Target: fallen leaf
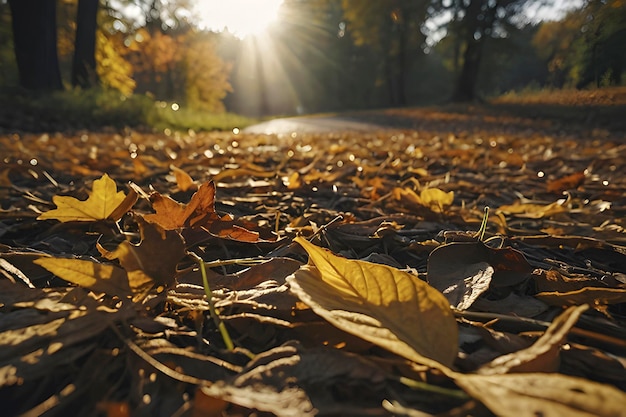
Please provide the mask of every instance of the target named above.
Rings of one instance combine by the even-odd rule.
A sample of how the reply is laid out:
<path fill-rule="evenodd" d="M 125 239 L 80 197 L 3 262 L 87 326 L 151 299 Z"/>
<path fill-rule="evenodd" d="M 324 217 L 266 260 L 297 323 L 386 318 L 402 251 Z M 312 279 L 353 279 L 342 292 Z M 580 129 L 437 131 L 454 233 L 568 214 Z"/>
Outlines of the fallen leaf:
<path fill-rule="evenodd" d="M 131 187 L 129 192 L 121 203 L 109 214 L 108 218 L 112 220 L 117 221 L 121 219 L 124 214 L 131 210 L 134 205 L 138 199 L 138 193 Z"/>
<path fill-rule="evenodd" d="M 125 202 L 125 194 L 121 191 L 117 192 L 117 187 L 114 181 L 105 173 L 101 178 L 94 181 L 88 200 L 82 201 L 70 196 L 54 196 L 53 201 L 57 208 L 46 212 L 40 215 L 37 219 L 40 220 L 55 219 L 62 222 L 79 221 L 94 221 L 108 219 L 117 208 Z"/>
<path fill-rule="evenodd" d="M 261 229 L 256 223 L 240 219 L 236 219 L 229 215 L 225 215 L 217 219 L 208 224 L 208 231 L 214 236 L 240 242 L 254 243 L 267 242 L 273 242 L 277 241 L 278 236 L 267 229 Z M 252 229 L 260 229 L 259 232 Z"/>
<path fill-rule="evenodd" d="M 480 242 L 454 242 L 436 247 L 429 255 L 427 267 L 427 279 L 429 284 L 443 293 L 448 299 L 452 305 L 459 309 L 467 309 L 477 300 L 479 296 L 488 290 L 490 286 L 497 287 L 509 287 L 519 284 L 529 277 L 533 270 L 526 260 L 521 252 L 511 248 L 493 249 Z"/>
<path fill-rule="evenodd" d="M 521 374 L 488 375 L 458 374 L 454 381 L 470 395 L 481 402 L 495 414 L 501 416 L 532 417 L 540 416 L 547 417 L 559 417 L 626 416 L 626 393 L 610 385 L 593 382 L 585 379 L 554 373 L 525 373 Z"/>
<path fill-rule="evenodd" d="M 454 191 L 445 192 L 437 188 L 425 188 L 420 191 L 420 196 L 421 204 L 433 211 L 439 213 L 443 212 L 445 208 L 446 208 L 452 204 L 454 199 Z"/>
<path fill-rule="evenodd" d="M 173 165 L 170 165 L 170 169 L 176 180 L 179 189 L 184 192 L 184 191 L 196 189 L 198 188 L 193 179 L 188 173 L 181 169 Z"/>
<path fill-rule="evenodd" d="M 77 285 L 97 292 L 101 292 L 122 297 L 128 296 L 132 294 L 126 273 L 123 269 L 113 265 L 100 263 L 88 260 L 46 257 L 42 257 L 32 262 L 43 267 L 58 277 L 64 280 Z"/>
<path fill-rule="evenodd" d="M 215 215 L 214 202 L 215 204 L 215 186 L 213 181 L 208 181 L 200 186 L 197 192 L 193 194 L 188 204 L 184 204 L 177 202 L 169 197 L 164 196 L 157 192 L 153 193 L 150 197 L 153 207 L 156 213 L 152 214 L 147 214 L 143 216 L 148 222 L 155 223 L 167 230 L 179 229 L 185 227 L 194 227 L 202 225 L 206 220 Z"/>
<path fill-rule="evenodd" d="M 294 241 L 300 244 L 309 254 L 309 263 L 286 279 L 292 291 L 315 312 L 337 327 L 413 361 L 440 369 L 451 366 L 457 354 L 458 328 L 446 298 L 436 290 L 409 273 L 387 266 L 342 258 L 312 244 L 298 236 Z"/>
<path fill-rule="evenodd" d="M 552 216 L 556 214 L 562 213 L 567 211 L 567 208 L 559 202 L 555 202 L 545 205 L 526 203 L 519 203 L 519 202 L 512 205 L 503 205 L 498 208 L 496 212 L 499 212 L 505 214 L 513 215 L 517 217 L 537 219 Z"/>
<path fill-rule="evenodd" d="M 167 287 L 173 284 L 176 276 L 176 267 L 178 263 L 186 254 L 185 245 L 181 237 L 176 231 L 164 230 L 158 225 L 149 223 L 139 217 L 138 222 L 141 239 L 140 243 L 135 245 L 127 241 L 122 242 L 113 252 L 106 252 L 100 246 L 99 249 L 107 259 L 118 259 L 122 267 L 126 270 L 130 287 L 134 293 L 143 293 L 154 285 L 163 285 Z"/>
<path fill-rule="evenodd" d="M 584 172 L 577 172 L 561 178 L 547 182 L 546 186 L 547 192 L 561 193 L 568 190 L 577 188 L 584 183 L 585 177 Z"/>
<path fill-rule="evenodd" d="M 571 307 L 564 312 L 555 319 L 541 337 L 530 347 L 506 355 L 500 356 L 478 370 L 479 373 L 487 375 L 511 373 L 512 372 L 556 372 L 559 367 L 559 351 L 568 333 L 583 312 L 589 308 L 587 304 L 575 307 Z"/>
<path fill-rule="evenodd" d="M 447 193 L 437 188 L 425 188 L 421 190 L 419 196 L 416 192 L 409 188 L 401 188 L 397 187 L 393 189 L 392 194 L 396 200 L 403 202 L 406 204 L 423 206 L 436 213 L 442 213 L 446 208 L 452 204 L 454 197 L 454 191 L 447 192 Z"/>

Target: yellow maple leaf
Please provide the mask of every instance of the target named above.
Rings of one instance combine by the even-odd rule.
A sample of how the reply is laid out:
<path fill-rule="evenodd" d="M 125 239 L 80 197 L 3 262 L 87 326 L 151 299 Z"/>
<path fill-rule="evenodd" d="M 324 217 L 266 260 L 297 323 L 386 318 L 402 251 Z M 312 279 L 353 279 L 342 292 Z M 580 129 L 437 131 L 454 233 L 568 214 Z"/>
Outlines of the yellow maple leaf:
<path fill-rule="evenodd" d="M 57 208 L 46 212 L 40 215 L 37 219 L 42 220 L 55 219 L 62 222 L 79 221 L 92 221 L 103 220 L 109 218 L 116 208 L 125 202 L 126 195 L 121 190 L 118 193 L 116 183 L 105 173 L 101 178 L 94 181 L 91 191 L 87 200 L 82 201 L 70 196 L 54 196 L 53 201 Z"/>

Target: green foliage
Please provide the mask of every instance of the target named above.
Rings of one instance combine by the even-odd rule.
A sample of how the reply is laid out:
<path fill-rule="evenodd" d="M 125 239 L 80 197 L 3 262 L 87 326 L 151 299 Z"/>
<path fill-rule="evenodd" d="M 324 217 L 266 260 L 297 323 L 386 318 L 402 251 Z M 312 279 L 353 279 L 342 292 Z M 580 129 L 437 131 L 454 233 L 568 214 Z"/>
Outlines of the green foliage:
<path fill-rule="evenodd" d="M 626 40 L 626 4 L 621 0 L 597 1 L 588 1 L 584 8 L 572 12 L 559 22 L 543 22 L 532 43 L 545 61 L 549 70 L 551 84 L 557 87 L 570 86 L 583 87 L 593 84 L 597 87 L 621 84 L 623 73 L 626 69 L 626 56 L 623 51 Z"/>
<path fill-rule="evenodd" d="M 255 122 L 251 119 L 229 113 L 213 114 L 203 111 L 181 108 L 176 111 L 163 102 L 155 102 L 150 96 L 137 94 L 126 96 L 115 90 L 99 89 L 86 90 L 74 89 L 45 95 L 31 94 L 23 91 L 7 90 L 0 93 L 0 129 L 35 131 L 57 131 L 81 129 L 97 129 L 105 127 L 121 128 L 128 127 L 141 127 L 159 129 L 186 130 L 230 130 L 236 127 L 242 128 Z"/>
<path fill-rule="evenodd" d="M 258 120 L 236 114 L 224 112 L 212 113 L 201 110 L 185 107 L 179 107 L 178 110 L 173 110 L 172 105 L 164 102 L 156 102 L 146 119 L 146 124 L 160 130 L 166 129 L 183 130 L 191 129 L 196 131 L 207 130 L 231 130 L 235 128 L 240 129 L 258 122 Z"/>

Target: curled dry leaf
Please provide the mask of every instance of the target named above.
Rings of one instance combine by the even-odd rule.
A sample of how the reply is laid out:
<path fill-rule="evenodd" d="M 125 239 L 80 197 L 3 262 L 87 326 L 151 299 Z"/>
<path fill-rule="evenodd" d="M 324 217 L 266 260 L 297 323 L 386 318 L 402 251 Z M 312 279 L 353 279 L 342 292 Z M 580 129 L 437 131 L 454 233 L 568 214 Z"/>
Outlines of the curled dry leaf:
<path fill-rule="evenodd" d="M 455 242 L 434 248 L 428 259 L 427 274 L 429 284 L 443 293 L 454 307 L 462 310 L 470 307 L 490 286 L 497 287 L 509 287 L 519 284 L 529 277 L 533 270 L 521 252 L 511 248 L 495 249 L 487 246 L 481 242 Z"/>
<path fill-rule="evenodd" d="M 479 373 L 488 375 L 497 374 L 503 374 L 511 372 L 557 372 L 559 365 L 559 350 L 568 333 L 583 312 L 588 309 L 587 305 L 576 306 L 568 309 L 555 319 L 542 336 L 531 346 L 525 349 L 512 353 L 498 357 L 491 362 L 480 369 Z"/>
<path fill-rule="evenodd" d="M 170 169 L 176 180 L 178 187 L 181 191 L 194 190 L 198 188 L 193 179 L 186 171 L 173 165 L 170 165 Z"/>
<path fill-rule="evenodd" d="M 124 192 L 120 191 L 118 193 L 116 183 L 105 173 L 101 178 L 94 181 L 91 191 L 87 200 L 82 201 L 70 196 L 54 196 L 53 201 L 57 208 L 46 212 L 40 215 L 37 219 L 42 220 L 54 219 L 62 222 L 79 221 L 94 221 L 112 218 L 112 215 L 115 211 L 115 220 L 122 216 L 117 211 L 118 207 L 122 206 L 130 208 L 133 205 L 128 206 Z"/>
<path fill-rule="evenodd" d="M 626 416 L 626 393 L 612 386 L 594 382 L 588 380 L 555 373 L 526 373 L 522 374 L 486 375 L 457 375 L 455 382 L 470 395 L 484 404 L 495 414 L 501 416 L 532 417 L 540 416 L 549 417 L 559 417 Z"/>
<path fill-rule="evenodd" d="M 341 258 L 299 237 L 295 239 L 309 254 L 309 263 L 287 279 L 292 291 L 318 314 L 339 328 L 413 361 L 444 370 L 451 366 L 457 354 L 458 344 L 458 328 L 446 298 L 438 291 L 409 273 L 388 266 Z"/>

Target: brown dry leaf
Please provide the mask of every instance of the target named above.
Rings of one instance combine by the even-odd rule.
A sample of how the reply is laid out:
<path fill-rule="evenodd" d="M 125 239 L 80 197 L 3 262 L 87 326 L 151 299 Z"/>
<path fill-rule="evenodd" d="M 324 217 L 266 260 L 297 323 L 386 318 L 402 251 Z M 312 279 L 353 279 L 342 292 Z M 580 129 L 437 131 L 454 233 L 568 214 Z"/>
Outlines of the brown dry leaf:
<path fill-rule="evenodd" d="M 495 414 L 501 416 L 532 417 L 540 416 L 547 417 L 563 417 L 626 416 L 626 393 L 610 385 L 593 382 L 588 380 L 554 373 L 527 373 L 523 374 L 485 375 L 457 375 L 455 382 L 470 395 L 481 402 Z"/>
<path fill-rule="evenodd" d="M 181 169 L 173 165 L 170 165 L 170 169 L 176 180 L 178 187 L 181 191 L 194 190 L 198 188 L 193 179 L 188 173 Z"/>
<path fill-rule="evenodd" d="M 499 357 L 479 369 L 478 373 L 486 375 L 501 374 L 517 372 L 556 372 L 559 367 L 559 350 L 568 333 L 583 312 L 589 308 L 587 304 L 575 307 L 571 307 L 556 318 L 541 337 L 531 346 L 525 349 Z"/>
<path fill-rule="evenodd" d="M 135 294 L 144 293 L 154 285 L 163 285 L 167 287 L 174 283 L 177 263 L 186 255 L 184 242 L 178 233 L 170 230 L 166 231 L 157 225 L 149 223 L 139 217 L 138 222 L 141 238 L 141 242 L 136 245 L 126 241 L 122 242 L 113 252 L 107 252 L 102 247 L 98 248 L 107 259 L 118 259 L 122 267 L 126 270 L 130 287 Z"/>
<path fill-rule="evenodd" d="M 295 240 L 309 253 L 309 263 L 287 279 L 292 291 L 315 312 L 337 327 L 413 361 L 443 370 L 452 365 L 457 353 L 458 328 L 446 298 L 436 290 L 409 273 L 387 266 L 342 258 L 312 244 L 299 236 Z"/>
<path fill-rule="evenodd" d="M 538 269 L 533 272 L 533 278 L 535 285 L 536 291 L 540 293 L 545 292 L 559 292 L 563 293 L 571 291 L 575 291 L 585 287 L 594 286 L 604 286 L 604 284 L 593 278 L 586 276 L 569 277 L 562 275 L 558 270 L 548 270 Z"/>
<path fill-rule="evenodd" d="M 58 208 L 45 212 L 36 219 L 41 220 L 54 219 L 62 222 L 79 221 L 93 221 L 109 219 L 119 206 L 123 205 L 127 206 L 125 199 L 126 197 L 122 191 L 117 192 L 117 187 L 114 181 L 105 173 L 101 178 L 94 181 L 88 200 L 81 201 L 73 197 L 67 196 L 54 196 L 53 201 Z"/>
<path fill-rule="evenodd" d="M 270 231 L 266 230 L 257 231 L 252 229 L 259 229 L 258 224 L 241 219 L 234 219 L 231 215 L 226 215 L 210 223 L 207 230 L 214 236 L 240 242 L 254 243 L 267 242 L 275 242 L 278 237 Z"/>
<path fill-rule="evenodd" d="M 121 219 L 124 214 L 131 210 L 134 205 L 138 199 L 138 194 L 136 190 L 131 187 L 128 194 L 125 198 L 113 211 L 108 217 L 112 220 L 117 221 Z"/>
<path fill-rule="evenodd" d="M 560 194 L 565 191 L 576 188 L 584 183 L 585 177 L 584 172 L 577 172 L 561 178 L 547 182 L 546 187 L 548 192 L 552 192 Z"/>
<path fill-rule="evenodd" d="M 227 401 L 213 396 L 207 395 L 199 388 L 195 391 L 193 405 L 191 416 L 194 417 L 223 417 L 229 404 Z"/>
<path fill-rule="evenodd" d="M 133 294 L 128 283 L 128 278 L 125 270 L 113 265 L 104 264 L 86 260 L 46 257 L 42 257 L 32 262 L 43 267 L 58 277 L 77 285 L 98 292 L 102 292 L 112 295 L 123 297 Z"/>
<path fill-rule="evenodd" d="M 490 286 L 499 287 L 507 287 L 517 285 L 529 277 L 533 270 L 524 257 L 522 253 L 512 248 L 494 249 L 487 246 L 481 242 L 455 242 L 434 248 L 428 259 L 427 274 L 429 284 L 441 291 L 448 299 L 453 306 L 459 309 L 468 309 Z"/>
<path fill-rule="evenodd" d="M 172 199 L 157 192 L 153 193 L 150 197 L 153 207 L 156 213 L 143 215 L 148 222 L 155 223 L 167 230 L 172 230 L 187 227 L 195 227 L 203 225 L 207 220 L 215 215 L 214 202 L 215 204 L 215 186 L 213 181 L 208 181 L 200 186 L 197 192 L 193 194 L 188 204 L 181 204 Z"/>

